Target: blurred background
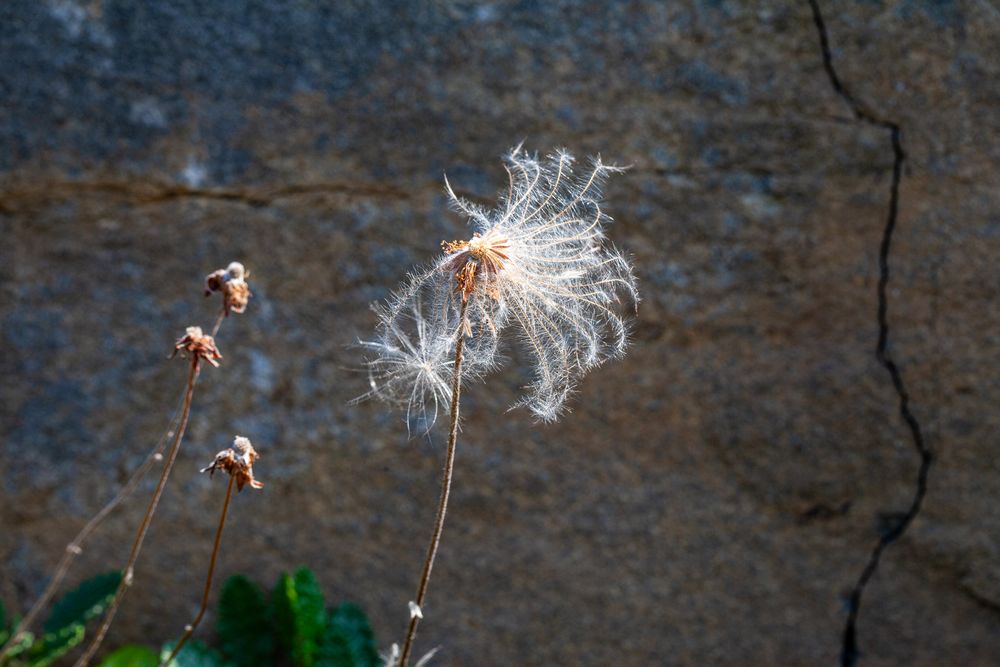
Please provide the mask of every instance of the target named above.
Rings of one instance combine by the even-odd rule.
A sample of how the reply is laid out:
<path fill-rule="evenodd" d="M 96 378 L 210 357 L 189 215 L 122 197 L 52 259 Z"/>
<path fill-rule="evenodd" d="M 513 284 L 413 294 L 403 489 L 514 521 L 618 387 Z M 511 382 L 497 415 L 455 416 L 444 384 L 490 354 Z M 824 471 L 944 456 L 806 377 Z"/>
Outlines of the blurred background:
<path fill-rule="evenodd" d="M 367 611 L 382 646 L 402 639 L 435 510 L 445 433 L 408 441 L 403 416 L 380 404 L 348 404 L 368 387 L 352 342 L 373 330 L 369 304 L 386 296 L 412 266 L 435 257 L 441 240 L 464 237 L 464 221 L 446 209 L 443 172 L 463 195 L 487 204 L 507 182 L 499 157 L 517 142 L 543 153 L 559 147 L 632 167 L 606 187 L 611 240 L 633 258 L 643 295 L 629 356 L 586 375 L 564 420 L 539 426 L 525 410 L 507 411 L 528 376 L 520 360 L 466 393 L 452 502 L 418 638 L 417 655 L 439 645 L 438 665 L 830 665 L 839 658 L 848 594 L 881 532 L 912 500 L 919 459 L 888 373 L 876 362 L 878 257 L 888 210 L 893 154 L 888 131 L 857 119 L 824 70 L 819 33 L 807 2 L 422 2 L 7 0 L 0 5 L 0 438 L 0 596 L 10 609 L 27 610 L 74 532 L 112 495 L 165 429 L 185 383 L 186 364 L 165 359 L 186 325 L 211 326 L 219 301 L 201 298 L 203 276 L 237 258 L 247 265 L 254 297 L 246 314 L 229 318 L 217 338 L 224 364 L 201 374 L 188 436 L 107 647 L 174 638 L 196 609 L 223 486 L 196 472 L 239 433 L 251 437 L 263 457 L 254 469 L 267 488 L 235 497 L 217 576 L 240 572 L 268 587 L 279 573 L 304 564 L 315 570 L 330 600 L 354 600 Z M 857 633 L 864 665 L 996 664 L 1000 643 L 1000 465 L 997 452 L 1000 254 L 1000 10 L 990 1 L 877 0 L 863 3 L 822 2 L 833 63 L 852 95 L 878 116 L 899 124 L 906 153 L 888 293 L 890 347 L 935 460 L 923 509 L 904 537 L 889 548 L 865 596 Z M 122 563 L 154 481 L 151 475 L 131 504 L 104 525 L 73 568 L 72 582 Z M 211 641 L 211 616 L 198 634 Z"/>

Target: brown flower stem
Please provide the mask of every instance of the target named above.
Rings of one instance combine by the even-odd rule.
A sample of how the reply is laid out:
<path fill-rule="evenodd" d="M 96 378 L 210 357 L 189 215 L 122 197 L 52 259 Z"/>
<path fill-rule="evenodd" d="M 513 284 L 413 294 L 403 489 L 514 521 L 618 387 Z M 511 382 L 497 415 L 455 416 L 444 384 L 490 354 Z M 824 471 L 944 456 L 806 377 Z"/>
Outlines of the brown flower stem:
<path fill-rule="evenodd" d="M 108 515 L 130 496 L 148 471 L 154 464 L 162 459 L 162 451 L 169 438 L 173 436 L 180 409 L 178 405 L 167 429 L 145 459 L 113 498 L 86 523 L 66 547 L 53 575 L 46 588 L 14 630 L 9 640 L 0 649 L 0 659 L 4 658 L 20 640 L 23 635 L 32 625 L 42 610 L 46 608 L 52 597 L 60 587 L 76 557 L 82 553 L 82 548 L 92 534 Z"/>
<path fill-rule="evenodd" d="M 212 330 L 211 334 L 212 338 L 216 337 L 221 326 L 227 315 L 225 308 L 224 307 L 220 313 L 217 318 Z"/>
<path fill-rule="evenodd" d="M 434 561 L 439 545 L 448 503 L 453 473 L 458 431 L 461 379 L 466 324 L 465 320 L 468 301 L 463 299 L 460 315 L 460 326 L 457 335 L 452 384 L 450 427 L 445 461 L 442 476 L 440 498 L 433 531 L 416 596 L 417 610 L 412 610 L 406 638 L 402 650 L 398 666 L 406 667 L 421 615 Z"/>
<path fill-rule="evenodd" d="M 137 532 L 122 578 L 111 604 L 95 637 L 84 653 L 76 662 L 74 667 L 86 667 L 99 648 L 127 591 L 133 582 L 134 567 L 153 516 L 178 453 L 188 423 L 194 390 L 200 369 L 201 356 L 194 354 L 192 358 L 179 424 L 165 464 L 152 498 Z"/>
<path fill-rule="evenodd" d="M 193 622 L 186 626 L 183 634 L 176 644 L 169 657 L 160 663 L 160 667 L 165 667 L 175 658 L 198 626 L 207 609 L 212 582 L 222 535 L 231 499 L 236 475 L 230 475 L 219 523 L 216 533 L 207 574 L 200 608 Z"/>

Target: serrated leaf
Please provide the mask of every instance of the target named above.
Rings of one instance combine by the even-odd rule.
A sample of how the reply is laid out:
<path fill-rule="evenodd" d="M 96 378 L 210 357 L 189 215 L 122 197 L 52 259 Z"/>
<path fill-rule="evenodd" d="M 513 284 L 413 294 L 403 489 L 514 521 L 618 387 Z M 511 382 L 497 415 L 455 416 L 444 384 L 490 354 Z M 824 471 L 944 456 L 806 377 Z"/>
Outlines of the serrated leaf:
<path fill-rule="evenodd" d="M 197 640 L 188 641 L 175 658 L 166 667 L 228 667 L 229 663 L 216 651 Z M 176 642 L 169 642 L 163 645 L 160 656 L 160 660 L 167 660 Z"/>
<path fill-rule="evenodd" d="M 54 634 L 65 628 L 78 624 L 83 625 L 90 619 L 102 612 L 112 599 L 121 580 L 121 573 L 116 571 L 101 574 L 82 582 L 78 587 L 61 598 L 54 606 L 44 626 L 45 634 Z"/>
<path fill-rule="evenodd" d="M 103 661 L 99 664 L 99 667 L 158 667 L 160 659 L 156 652 L 146 646 L 138 645 L 128 645 L 118 649 L 105 657 Z"/>
<path fill-rule="evenodd" d="M 279 639 L 284 647 L 290 652 L 295 667 L 314 667 L 316 654 L 326 626 L 326 613 L 323 596 L 314 574 L 307 567 L 297 569 L 292 577 L 282 573 L 272 598 L 273 612 Z"/>
<path fill-rule="evenodd" d="M 366 616 L 360 607 L 351 603 L 344 603 L 329 612 L 327 625 L 315 665 L 325 667 L 378 667 L 380 661 L 374 636 Z"/>
<path fill-rule="evenodd" d="M 84 624 L 76 623 L 63 628 L 58 632 L 45 634 L 39 642 L 34 644 L 28 652 L 26 664 L 30 667 L 46 667 L 82 641 L 85 633 Z"/>
<path fill-rule="evenodd" d="M 271 663 L 275 649 L 275 638 L 265 599 L 259 588 L 244 576 L 236 575 L 227 580 L 223 585 L 218 606 L 219 610 L 216 630 L 222 652 L 236 667 L 255 667 L 259 665 Z"/>

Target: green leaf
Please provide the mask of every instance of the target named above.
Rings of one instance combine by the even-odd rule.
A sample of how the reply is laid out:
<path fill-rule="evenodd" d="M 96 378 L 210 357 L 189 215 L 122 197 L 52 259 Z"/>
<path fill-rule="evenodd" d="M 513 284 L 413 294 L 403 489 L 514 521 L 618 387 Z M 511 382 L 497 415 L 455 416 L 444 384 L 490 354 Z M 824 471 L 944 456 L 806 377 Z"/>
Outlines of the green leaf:
<path fill-rule="evenodd" d="M 77 588 L 69 592 L 55 604 L 44 626 L 45 634 L 54 634 L 76 624 L 84 625 L 89 619 L 100 614 L 111 601 L 121 580 L 121 572 L 114 571 L 98 575 L 81 583 Z"/>
<path fill-rule="evenodd" d="M 160 659 L 156 652 L 146 646 L 138 645 L 128 645 L 118 649 L 105 657 L 98 667 L 158 667 Z"/>
<path fill-rule="evenodd" d="M 10 658 L 23 654 L 34 645 L 35 639 L 34 635 L 29 631 L 25 631 L 21 633 L 20 638 L 7 649 L 7 657 Z"/>
<path fill-rule="evenodd" d="M 230 664 L 216 651 L 197 640 L 192 640 L 187 642 L 176 657 L 166 667 L 225 667 Z M 169 642 L 163 645 L 160 656 L 160 660 L 167 660 L 176 642 Z"/>
<path fill-rule="evenodd" d="M 238 667 L 254 667 L 258 665 L 271 663 L 275 649 L 275 639 L 266 601 L 260 589 L 245 577 L 238 574 L 227 580 L 222 588 L 219 603 L 219 612 L 216 630 L 222 652 Z"/>
<path fill-rule="evenodd" d="M 294 591 L 294 580 L 286 573 L 282 573 L 279 578 L 271 597 L 271 613 L 280 646 L 286 651 L 290 653 L 295 639 L 295 615 L 293 607 Z"/>
<path fill-rule="evenodd" d="M 279 641 L 290 653 L 295 667 L 314 667 L 316 654 L 326 626 L 326 613 L 323 596 L 314 574 L 306 567 L 297 570 L 292 577 L 282 573 L 272 598 L 273 615 L 278 632 Z"/>
<path fill-rule="evenodd" d="M 325 667 L 377 667 L 380 663 L 375 638 L 366 616 L 359 606 L 349 603 L 344 603 L 331 610 L 323 639 L 318 654 L 316 664 Z"/>
<path fill-rule="evenodd" d="M 35 643 L 28 652 L 26 664 L 30 667 L 44 667 L 51 664 L 60 657 L 82 641 L 85 633 L 84 625 L 80 623 L 75 623 L 61 629 L 60 631 L 52 633 L 46 633 L 42 638 L 41 642 Z"/>

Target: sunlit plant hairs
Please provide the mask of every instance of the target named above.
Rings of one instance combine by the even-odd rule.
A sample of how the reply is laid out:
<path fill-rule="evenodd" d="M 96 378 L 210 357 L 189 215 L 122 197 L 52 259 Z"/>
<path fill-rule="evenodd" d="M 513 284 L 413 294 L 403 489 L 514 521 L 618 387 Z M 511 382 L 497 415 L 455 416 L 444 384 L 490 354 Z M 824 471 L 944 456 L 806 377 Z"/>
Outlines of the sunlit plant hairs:
<path fill-rule="evenodd" d="M 581 176 L 574 173 L 574 158 L 561 150 L 541 160 L 517 147 L 504 158 L 509 184 L 498 196 L 498 206 L 488 210 L 456 195 L 446 178 L 446 191 L 454 209 L 467 217 L 473 233 L 468 240 L 444 242 L 442 255 L 433 263 L 413 273 L 387 303 L 375 308 L 379 318 L 378 338 L 362 343 L 371 354 L 368 360 L 371 395 L 405 403 L 409 418 L 427 412 L 427 422 L 432 424 L 442 401 L 447 405 L 456 333 L 461 327 L 466 335 L 463 377 L 479 377 L 495 366 L 498 344 L 505 336 L 517 341 L 530 357 L 534 379 L 517 405 L 527 406 L 542 421 L 556 420 L 582 374 L 610 358 L 622 356 L 627 346 L 627 328 L 620 302 L 638 303 L 637 285 L 628 260 L 605 240 L 604 228 L 610 221 L 600 205 L 601 188 L 608 175 L 622 170 L 593 158 Z M 463 302 L 467 305 L 465 317 L 461 317 Z"/>
<path fill-rule="evenodd" d="M 434 424 L 442 407 L 446 410 L 452 398 L 451 378 L 453 374 L 456 333 L 459 329 L 458 310 L 448 308 L 452 286 L 448 281 L 440 281 L 435 285 L 430 285 L 422 292 L 438 289 L 441 293 L 431 295 L 430 303 L 446 306 L 442 310 L 425 306 L 420 292 L 407 304 L 400 304 L 399 309 L 385 305 L 372 306 L 379 319 L 378 335 L 374 340 L 358 342 L 367 355 L 367 367 L 370 389 L 354 402 L 376 398 L 400 405 L 404 409 L 407 425 L 411 432 L 426 434 Z M 467 351 L 462 376 L 465 381 L 480 377 L 491 368 L 496 357 L 495 350 L 486 348 L 496 343 L 496 338 L 484 340 L 482 345 L 475 346 L 472 356 Z"/>
<path fill-rule="evenodd" d="M 442 243 L 443 254 L 430 265 L 411 274 L 402 286 L 386 303 L 375 307 L 379 322 L 375 340 L 360 343 L 368 351 L 369 391 L 362 398 L 377 397 L 405 404 L 408 425 L 420 416 L 425 430 L 430 430 L 443 402 L 449 406 L 450 427 L 438 509 L 415 601 L 410 602 L 410 621 L 398 664 L 405 667 L 411 652 L 447 510 L 457 441 L 462 380 L 481 376 L 497 365 L 499 344 L 506 337 L 515 338 L 530 356 L 534 377 L 519 405 L 526 405 L 540 420 L 555 421 L 581 375 L 609 358 L 623 355 L 627 344 L 627 326 L 620 312 L 623 297 L 634 306 L 639 300 L 630 263 L 603 238 L 609 220 L 600 207 L 600 188 L 609 174 L 620 170 L 594 158 L 582 176 L 574 174 L 572 156 L 561 150 L 541 160 L 517 147 L 505 157 L 508 185 L 494 209 L 486 209 L 457 196 L 446 178 L 446 191 L 453 207 L 467 217 L 473 232 L 469 239 Z"/>

